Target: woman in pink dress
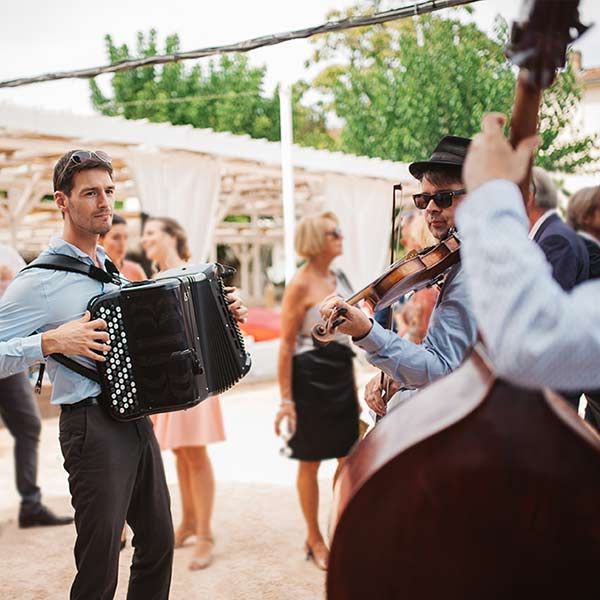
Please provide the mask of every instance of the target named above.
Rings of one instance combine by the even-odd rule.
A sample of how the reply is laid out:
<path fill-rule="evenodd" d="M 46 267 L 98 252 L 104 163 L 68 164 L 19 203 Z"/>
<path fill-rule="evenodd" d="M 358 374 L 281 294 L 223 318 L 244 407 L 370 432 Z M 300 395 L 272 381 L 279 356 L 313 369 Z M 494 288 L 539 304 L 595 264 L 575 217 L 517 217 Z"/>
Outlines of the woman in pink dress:
<path fill-rule="evenodd" d="M 184 411 L 158 414 L 152 417 L 156 437 L 162 450 L 171 449 L 175 454 L 182 506 L 182 520 L 175 533 L 175 547 L 181 547 L 189 537 L 196 535 L 196 544 L 192 560 L 189 566 L 191 570 L 206 568 L 212 561 L 214 542 L 210 525 L 213 507 L 215 486 L 212 468 L 206 445 L 225 440 L 225 436 L 220 406 L 218 397 L 210 397 L 195 407 Z M 147 220 L 144 227 L 141 243 L 146 255 L 160 271 L 181 267 L 186 264 L 190 257 L 186 235 L 182 227 L 173 219 L 161 217 Z M 233 313 L 239 321 L 243 315 Z"/>

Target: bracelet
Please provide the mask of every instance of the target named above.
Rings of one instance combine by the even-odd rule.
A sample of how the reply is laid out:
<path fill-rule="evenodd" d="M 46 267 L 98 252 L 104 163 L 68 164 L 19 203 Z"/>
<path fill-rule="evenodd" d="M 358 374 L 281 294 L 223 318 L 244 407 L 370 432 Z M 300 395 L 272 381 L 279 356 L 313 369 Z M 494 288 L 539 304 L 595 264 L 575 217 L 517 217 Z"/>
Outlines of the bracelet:
<path fill-rule="evenodd" d="M 281 406 L 288 405 L 294 405 L 294 403 L 292 400 L 286 399 L 281 399 L 280 404 Z"/>

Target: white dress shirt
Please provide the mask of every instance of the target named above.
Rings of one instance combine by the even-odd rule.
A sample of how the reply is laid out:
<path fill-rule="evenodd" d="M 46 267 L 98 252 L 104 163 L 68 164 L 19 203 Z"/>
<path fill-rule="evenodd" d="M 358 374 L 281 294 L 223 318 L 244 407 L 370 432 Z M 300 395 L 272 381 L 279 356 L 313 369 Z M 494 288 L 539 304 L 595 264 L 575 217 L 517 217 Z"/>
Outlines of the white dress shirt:
<path fill-rule="evenodd" d="M 461 236 L 461 255 L 473 310 L 490 355 L 499 374 L 523 386 L 536 388 L 544 386 L 567 391 L 600 388 L 600 280 L 585 282 L 567 293 L 553 280 L 551 270 L 542 252 L 528 237 L 528 223 L 521 194 L 517 185 L 505 180 L 495 180 L 480 187 L 468 196 L 457 211 L 457 221 Z"/>

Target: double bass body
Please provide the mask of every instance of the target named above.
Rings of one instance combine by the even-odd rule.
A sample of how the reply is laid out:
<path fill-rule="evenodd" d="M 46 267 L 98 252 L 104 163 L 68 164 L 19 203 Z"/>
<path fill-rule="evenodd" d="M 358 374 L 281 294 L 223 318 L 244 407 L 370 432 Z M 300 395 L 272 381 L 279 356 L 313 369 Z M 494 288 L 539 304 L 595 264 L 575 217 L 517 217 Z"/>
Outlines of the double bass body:
<path fill-rule="evenodd" d="M 329 600 L 388 599 L 490 599 L 575 598 L 594 597 L 597 591 L 592 574 L 600 563 L 600 522 L 597 517 L 600 494 L 600 439 L 555 394 L 522 390 L 494 377 L 480 348 L 457 371 L 429 387 L 394 410 L 359 444 L 338 481 L 333 518 L 335 525 L 327 583 Z"/>

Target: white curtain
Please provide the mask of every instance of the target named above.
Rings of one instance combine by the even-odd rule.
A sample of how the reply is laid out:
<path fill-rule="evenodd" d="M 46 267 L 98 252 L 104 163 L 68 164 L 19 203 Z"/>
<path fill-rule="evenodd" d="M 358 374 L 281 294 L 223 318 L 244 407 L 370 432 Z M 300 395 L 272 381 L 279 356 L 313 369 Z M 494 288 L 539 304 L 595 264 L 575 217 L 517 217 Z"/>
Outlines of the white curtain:
<path fill-rule="evenodd" d="M 134 177 L 143 211 L 153 216 L 166 216 L 176 219 L 187 232 L 193 261 L 200 262 L 207 259 L 215 231 L 220 189 L 220 169 L 218 161 L 196 155 L 183 153 L 168 154 L 157 151 L 134 150 L 128 158 L 128 163 Z"/>
<path fill-rule="evenodd" d="M 338 216 L 344 237 L 344 254 L 336 260 L 336 265 L 344 271 L 356 291 L 365 286 L 382 272 L 389 262 L 389 251 L 392 215 L 392 183 L 363 178 L 345 176 L 329 175 L 325 179 L 324 198 L 324 208 L 333 212 Z"/>

